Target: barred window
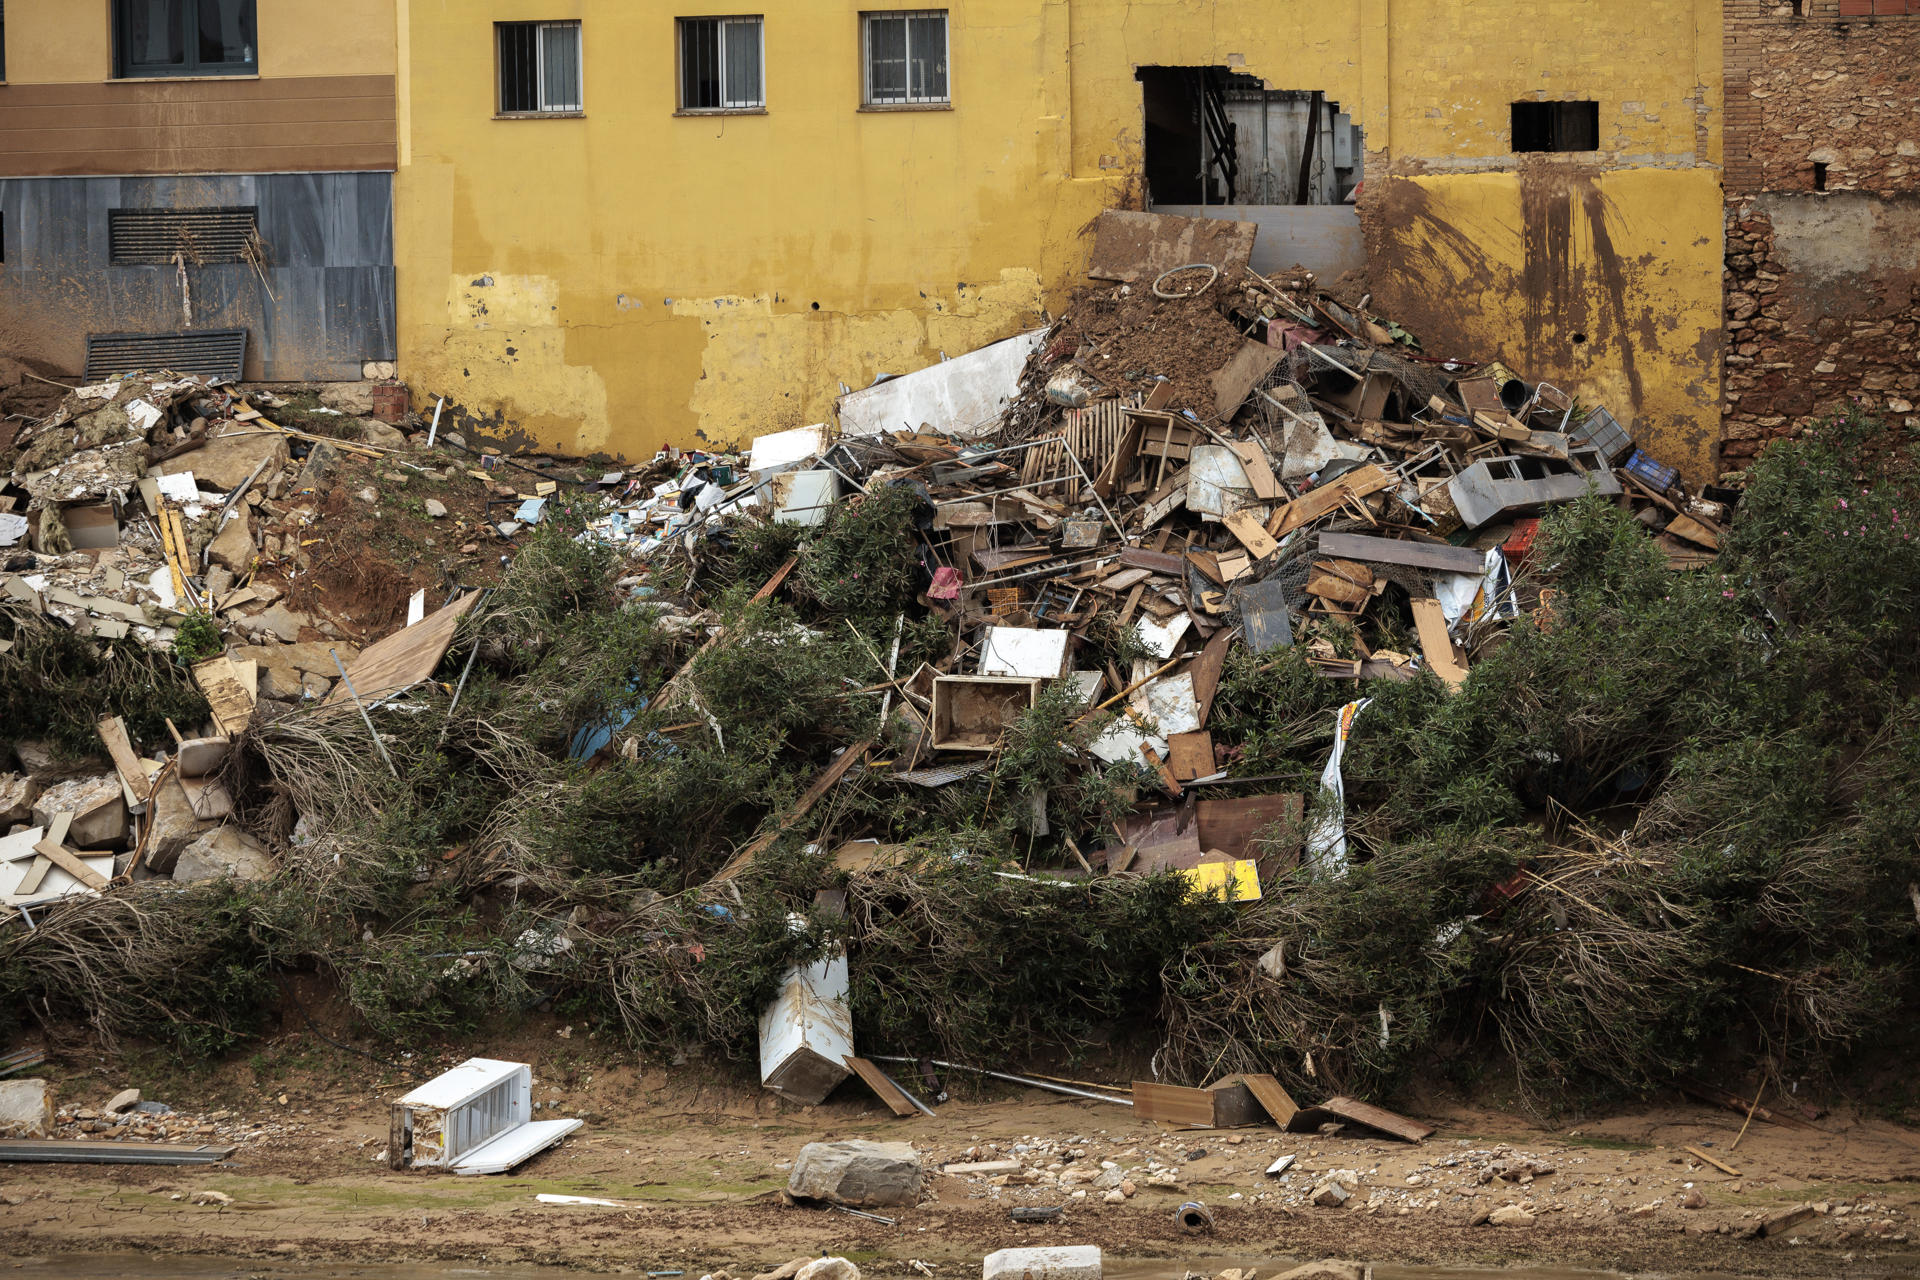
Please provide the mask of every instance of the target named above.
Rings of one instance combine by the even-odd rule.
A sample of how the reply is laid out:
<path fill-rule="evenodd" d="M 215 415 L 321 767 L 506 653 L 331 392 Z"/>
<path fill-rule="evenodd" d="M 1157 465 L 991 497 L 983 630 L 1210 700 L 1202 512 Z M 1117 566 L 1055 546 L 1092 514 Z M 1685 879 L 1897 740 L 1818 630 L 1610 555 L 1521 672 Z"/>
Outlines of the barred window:
<path fill-rule="evenodd" d="M 948 11 L 896 11 L 863 14 L 865 81 L 863 101 L 871 106 L 934 105 L 950 103 L 948 56 Z"/>
<path fill-rule="evenodd" d="M 758 110 L 765 108 L 763 19 L 759 16 L 680 19 L 680 109 L 684 111 Z"/>
<path fill-rule="evenodd" d="M 577 114 L 583 111 L 581 41 L 581 24 L 576 21 L 556 22 L 516 22 L 496 24 L 498 47 L 499 85 L 499 115 Z"/>

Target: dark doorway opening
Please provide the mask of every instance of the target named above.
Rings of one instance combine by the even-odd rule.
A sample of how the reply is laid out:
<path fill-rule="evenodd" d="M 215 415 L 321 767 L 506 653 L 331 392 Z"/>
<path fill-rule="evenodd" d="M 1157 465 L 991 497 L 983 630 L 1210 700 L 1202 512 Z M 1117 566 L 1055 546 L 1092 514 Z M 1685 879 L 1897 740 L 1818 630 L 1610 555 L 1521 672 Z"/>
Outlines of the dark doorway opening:
<path fill-rule="evenodd" d="M 1330 204 L 1348 203 L 1360 181 L 1364 142 L 1360 128 L 1319 90 L 1269 90 L 1260 79 L 1219 66 L 1155 67 L 1140 68 L 1135 74 L 1142 86 L 1144 159 L 1149 204 L 1184 206 Z"/>

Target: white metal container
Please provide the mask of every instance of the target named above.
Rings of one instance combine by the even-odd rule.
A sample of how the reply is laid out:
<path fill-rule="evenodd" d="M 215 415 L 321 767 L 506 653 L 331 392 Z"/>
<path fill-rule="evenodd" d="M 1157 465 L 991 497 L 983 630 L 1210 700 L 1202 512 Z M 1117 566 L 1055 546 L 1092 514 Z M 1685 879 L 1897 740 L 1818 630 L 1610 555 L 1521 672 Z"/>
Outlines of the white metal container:
<path fill-rule="evenodd" d="M 393 1104 L 390 1125 L 389 1162 L 392 1168 L 439 1167 L 464 1175 L 503 1172 L 558 1142 L 581 1125 L 580 1119 L 533 1121 L 530 1064 L 473 1057 L 414 1090 Z"/>

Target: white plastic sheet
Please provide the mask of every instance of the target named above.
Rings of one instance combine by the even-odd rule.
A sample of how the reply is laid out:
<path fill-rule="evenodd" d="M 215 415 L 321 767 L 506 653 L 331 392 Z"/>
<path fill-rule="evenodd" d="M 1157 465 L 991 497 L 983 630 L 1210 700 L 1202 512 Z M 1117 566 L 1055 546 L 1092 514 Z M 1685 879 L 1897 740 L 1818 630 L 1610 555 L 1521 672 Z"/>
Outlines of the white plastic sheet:
<path fill-rule="evenodd" d="M 1341 764 L 1354 719 L 1372 699 L 1361 699 L 1342 706 L 1339 711 L 1336 738 L 1321 777 L 1322 790 L 1332 793 L 1330 801 L 1323 797 L 1323 805 L 1308 834 L 1304 861 L 1312 873 L 1338 879 L 1345 875 L 1349 867 L 1344 826 L 1344 787 Z"/>

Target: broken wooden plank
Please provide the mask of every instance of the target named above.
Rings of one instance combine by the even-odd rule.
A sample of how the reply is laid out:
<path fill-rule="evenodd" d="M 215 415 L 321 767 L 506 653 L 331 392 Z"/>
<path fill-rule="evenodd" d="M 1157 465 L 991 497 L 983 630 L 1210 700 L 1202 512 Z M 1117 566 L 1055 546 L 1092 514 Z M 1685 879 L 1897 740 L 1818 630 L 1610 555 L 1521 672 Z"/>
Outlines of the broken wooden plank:
<path fill-rule="evenodd" d="M 1239 456 L 1251 486 L 1254 497 L 1263 502 L 1271 502 L 1285 498 L 1287 494 L 1273 473 L 1265 449 L 1256 441 L 1229 441 L 1230 445 Z"/>
<path fill-rule="evenodd" d="M 366 648 L 346 669 L 346 678 L 331 690 L 322 705 L 328 705 L 349 700 L 348 682 L 361 699 L 373 700 L 430 678 L 451 643 L 457 623 L 479 600 L 479 591 L 466 594 L 412 626 L 401 629 Z"/>
<path fill-rule="evenodd" d="M 1393 486 L 1398 482 L 1394 474 L 1375 464 L 1369 464 L 1345 473 L 1317 487 L 1276 511 L 1267 526 L 1267 532 L 1278 540 L 1297 529 L 1335 512 L 1351 499 L 1359 499 Z"/>
<path fill-rule="evenodd" d="M 1276 1125 L 1285 1128 L 1299 1109 L 1296 1103 L 1278 1080 L 1270 1074 L 1243 1073 L 1237 1077 L 1252 1093 Z"/>
<path fill-rule="evenodd" d="M 117 771 L 136 803 L 144 804 L 149 799 L 151 783 L 132 748 L 124 722 L 119 716 L 109 716 L 98 720 L 96 731 L 107 749 Z"/>
<path fill-rule="evenodd" d="M 795 804 L 785 812 L 775 826 L 748 844 L 715 875 L 714 881 L 730 880 L 746 868 L 760 852 L 771 846 L 777 838 L 803 817 L 872 747 L 873 739 L 867 739 L 850 746 L 834 759 Z"/>
<path fill-rule="evenodd" d="M 1266 343 L 1248 340 L 1223 367 L 1212 375 L 1211 382 L 1215 396 L 1215 419 L 1223 424 L 1231 419 L 1255 388 L 1285 356 L 1281 350 Z"/>
<path fill-rule="evenodd" d="M 751 601 L 758 602 L 766 599 L 773 594 L 797 565 L 799 558 L 797 554 L 789 557 L 751 597 Z"/>
<path fill-rule="evenodd" d="M 1448 634 L 1443 608 L 1438 600 L 1430 598 L 1414 599 L 1412 605 L 1418 635 L 1428 666 L 1450 686 L 1457 689 L 1468 676 L 1468 667 Z"/>
<path fill-rule="evenodd" d="M 1682 1149 L 1705 1163 L 1730 1176 L 1737 1177 L 1743 1176 L 1739 1170 L 1719 1160 L 1696 1146 L 1688 1145 Z"/>
<path fill-rule="evenodd" d="M 1435 1132 L 1431 1127 L 1376 1106 L 1346 1096 L 1337 1096 L 1312 1107 L 1300 1109 L 1288 1124 L 1289 1131 L 1314 1132 L 1323 1124 L 1336 1120 L 1357 1123 L 1409 1142 L 1420 1142 Z"/>
<path fill-rule="evenodd" d="M 1468 548 L 1347 533 L 1322 532 L 1319 536 L 1319 549 L 1323 554 L 1362 562 L 1390 564 L 1442 572 L 1480 575 L 1486 570 L 1484 553 Z"/>
<path fill-rule="evenodd" d="M 88 888 L 99 890 L 105 889 L 108 883 L 107 879 L 86 865 L 78 854 L 49 838 L 40 841 L 34 845 L 35 852 Z"/>
<path fill-rule="evenodd" d="M 865 1083 L 896 1116 L 909 1117 L 918 1114 L 918 1110 L 894 1081 L 889 1078 L 879 1067 L 866 1058 L 855 1056 L 846 1056 L 843 1063 Z"/>
<path fill-rule="evenodd" d="M 1243 509 L 1224 516 L 1223 522 L 1227 529 L 1247 550 L 1254 560 L 1262 560 L 1278 551 L 1280 545 L 1267 534 L 1260 521 L 1251 513 Z"/>
<path fill-rule="evenodd" d="M 1236 633 L 1234 629 L 1224 628 L 1209 638 L 1199 657 L 1195 660 L 1190 669 L 1199 723 L 1204 729 L 1227 656 Z"/>
<path fill-rule="evenodd" d="M 1666 533 L 1698 546 L 1717 552 L 1719 548 L 1719 537 L 1702 522 L 1684 514 L 1679 514 L 1674 516 L 1665 529 Z"/>
<path fill-rule="evenodd" d="M 1175 778 L 1183 782 L 1210 775 L 1215 771 L 1212 739 L 1210 734 L 1203 730 L 1173 734 L 1168 737 L 1169 748 L 1168 766 Z M 1204 835 L 1200 838 L 1205 843 Z"/>

